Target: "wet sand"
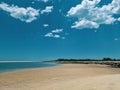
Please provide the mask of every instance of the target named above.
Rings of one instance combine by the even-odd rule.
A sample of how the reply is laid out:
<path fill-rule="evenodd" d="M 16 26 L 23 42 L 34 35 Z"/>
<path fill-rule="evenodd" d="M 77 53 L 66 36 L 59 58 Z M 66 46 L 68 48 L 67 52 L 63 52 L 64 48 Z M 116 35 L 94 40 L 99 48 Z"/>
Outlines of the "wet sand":
<path fill-rule="evenodd" d="M 106 65 L 88 64 L 65 64 L 61 66 L 42 68 L 32 69 L 16 71 L 14 72 L 0 73 L 0 90 L 119 90 L 120 88 L 120 68 L 112 68 Z"/>

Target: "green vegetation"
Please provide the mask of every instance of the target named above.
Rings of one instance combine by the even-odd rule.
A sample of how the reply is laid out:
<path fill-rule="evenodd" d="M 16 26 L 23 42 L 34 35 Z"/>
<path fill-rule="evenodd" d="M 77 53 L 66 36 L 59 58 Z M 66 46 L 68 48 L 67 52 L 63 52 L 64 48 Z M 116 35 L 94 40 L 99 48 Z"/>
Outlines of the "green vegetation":
<path fill-rule="evenodd" d="M 58 59 L 54 61 L 120 61 L 120 59 L 113 59 L 106 57 L 107 58 L 99 59 Z"/>
<path fill-rule="evenodd" d="M 111 67 L 120 68 L 120 59 L 116 59 L 106 58 L 101 59 L 103 60 L 93 59 L 59 59 L 52 61 L 48 61 L 51 62 L 55 62 L 61 64 L 99 64 L 110 65 Z"/>

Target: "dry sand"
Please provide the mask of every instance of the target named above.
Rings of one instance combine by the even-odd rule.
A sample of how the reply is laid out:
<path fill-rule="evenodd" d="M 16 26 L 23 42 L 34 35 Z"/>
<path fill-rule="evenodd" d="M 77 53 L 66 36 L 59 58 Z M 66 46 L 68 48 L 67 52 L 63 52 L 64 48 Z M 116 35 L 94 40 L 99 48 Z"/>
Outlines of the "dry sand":
<path fill-rule="evenodd" d="M 2 73 L 0 75 L 0 90 L 120 90 L 120 69 L 118 68 L 110 68 L 110 67 L 105 65 L 85 64 L 68 64 L 64 65 L 55 67 L 43 68 L 31 69 L 18 71 L 14 72 Z"/>

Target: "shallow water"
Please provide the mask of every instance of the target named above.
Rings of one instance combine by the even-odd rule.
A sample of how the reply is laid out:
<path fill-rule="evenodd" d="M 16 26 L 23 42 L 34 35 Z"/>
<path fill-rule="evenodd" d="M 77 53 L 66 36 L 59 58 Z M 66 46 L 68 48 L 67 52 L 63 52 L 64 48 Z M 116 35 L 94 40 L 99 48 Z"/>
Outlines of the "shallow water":
<path fill-rule="evenodd" d="M 23 69 L 36 68 L 40 68 L 47 67 L 55 66 L 59 65 L 55 63 L 51 63 L 39 62 L 0 62 L 0 73 L 3 72 L 9 72 Z"/>

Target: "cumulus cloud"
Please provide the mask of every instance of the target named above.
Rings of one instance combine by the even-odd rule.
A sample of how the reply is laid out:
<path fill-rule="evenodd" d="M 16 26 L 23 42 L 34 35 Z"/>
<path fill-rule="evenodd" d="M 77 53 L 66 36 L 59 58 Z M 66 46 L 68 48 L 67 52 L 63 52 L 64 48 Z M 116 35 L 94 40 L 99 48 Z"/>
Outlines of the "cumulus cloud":
<path fill-rule="evenodd" d="M 118 21 L 120 21 L 120 18 L 118 18 Z"/>
<path fill-rule="evenodd" d="M 43 24 L 43 27 L 48 27 L 50 25 L 48 24 Z"/>
<path fill-rule="evenodd" d="M 43 1 L 45 3 L 49 1 L 50 0 L 40 0 Z"/>
<path fill-rule="evenodd" d="M 54 30 L 53 30 L 50 32 L 46 34 L 45 33 L 45 37 L 58 38 L 65 39 L 65 37 L 61 37 L 60 33 L 64 30 L 62 29 L 56 29 Z"/>
<path fill-rule="evenodd" d="M 53 33 L 48 33 L 44 36 L 47 37 L 53 37 Z"/>
<path fill-rule="evenodd" d="M 33 0 L 35 1 L 47 3 L 47 2 L 51 0 Z"/>
<path fill-rule="evenodd" d="M 74 24 L 70 27 L 73 28 L 79 29 L 88 28 L 100 28 L 98 27 L 102 24 L 112 24 L 116 21 L 120 21 L 120 19 L 118 18 L 116 18 L 112 15 L 119 14 L 120 14 L 120 0 L 114 0 L 110 3 L 108 5 L 104 5 L 101 7 L 97 7 L 97 5 L 102 1 L 100 0 L 84 0 L 80 3 L 82 4 L 75 5 L 77 6 L 71 8 L 67 13 L 67 17 L 71 17 L 79 19 L 78 20 L 74 22 Z"/>
<path fill-rule="evenodd" d="M 114 38 L 115 42 L 116 41 L 120 40 L 118 38 Z"/>
<path fill-rule="evenodd" d="M 44 36 L 47 37 L 58 38 L 60 38 L 60 35 L 56 34 L 54 34 L 50 32 L 51 33 L 48 33 Z"/>
<path fill-rule="evenodd" d="M 53 32 L 51 33 L 60 33 L 64 30 L 62 29 L 56 29 L 51 31 Z"/>
<path fill-rule="evenodd" d="M 29 23 L 35 20 L 36 20 L 39 15 L 39 10 L 33 9 L 35 8 L 29 7 L 25 8 L 16 6 L 15 5 L 11 5 L 11 6 L 6 3 L 1 3 L 0 5 L 0 9 L 9 13 L 11 17 L 12 16 L 14 18 L 18 19 L 27 23 Z"/>
<path fill-rule="evenodd" d="M 55 33 L 54 38 L 60 38 L 60 35 L 56 34 Z"/>
<path fill-rule="evenodd" d="M 77 21 L 73 24 L 76 24 L 70 27 L 73 28 L 77 28 L 81 29 L 86 28 L 98 28 L 100 26 L 95 22 L 91 21 L 83 19 L 84 20 Z"/>
<path fill-rule="evenodd" d="M 52 12 L 53 8 L 53 6 L 48 6 L 43 10 L 42 9 L 41 14 L 48 13 Z"/>

